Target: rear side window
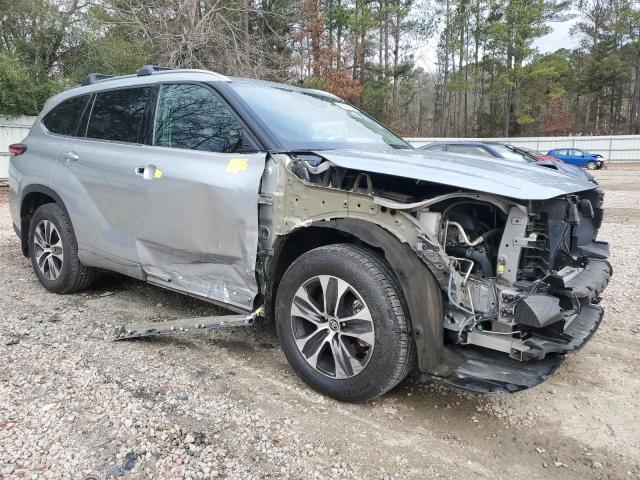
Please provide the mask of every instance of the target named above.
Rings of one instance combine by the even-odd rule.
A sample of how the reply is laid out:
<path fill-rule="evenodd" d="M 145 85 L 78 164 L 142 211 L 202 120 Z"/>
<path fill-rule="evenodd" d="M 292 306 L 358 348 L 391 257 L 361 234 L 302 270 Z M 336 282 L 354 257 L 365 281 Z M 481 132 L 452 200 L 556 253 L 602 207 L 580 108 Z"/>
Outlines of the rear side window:
<path fill-rule="evenodd" d="M 72 136 L 75 135 L 77 125 L 86 103 L 90 95 L 84 95 L 69 99 L 63 102 L 50 111 L 44 118 L 42 122 L 48 131 L 56 134 Z"/>
<path fill-rule="evenodd" d="M 97 93 L 93 106 L 87 129 L 87 138 L 134 143 L 142 143 L 144 118 L 147 103 L 151 89 L 150 87 L 135 88 L 109 91 Z"/>
<path fill-rule="evenodd" d="M 240 122 L 224 103 L 220 100 L 216 94 L 207 88 L 198 85 L 182 84 L 169 84 L 162 86 L 156 119 L 155 136 L 155 145 L 159 146 L 215 152 L 228 153 L 236 151 L 241 148 L 243 128 Z"/>

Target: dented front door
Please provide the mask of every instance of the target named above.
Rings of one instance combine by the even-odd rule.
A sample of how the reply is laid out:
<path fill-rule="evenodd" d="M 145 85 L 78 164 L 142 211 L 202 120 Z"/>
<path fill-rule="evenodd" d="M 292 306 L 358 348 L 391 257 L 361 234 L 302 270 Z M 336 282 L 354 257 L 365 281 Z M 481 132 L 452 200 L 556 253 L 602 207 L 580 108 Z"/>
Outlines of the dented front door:
<path fill-rule="evenodd" d="M 242 310 L 251 310 L 257 290 L 255 268 L 258 240 L 258 196 L 260 181 L 265 165 L 266 153 L 234 153 L 242 143 L 243 127 L 222 101 L 205 86 L 172 84 L 161 87 L 154 131 L 154 146 L 150 147 L 146 162 L 138 166 L 136 172 L 143 180 L 139 197 L 145 206 L 144 211 L 136 212 L 140 221 L 137 238 L 139 257 L 148 281 L 227 304 Z"/>

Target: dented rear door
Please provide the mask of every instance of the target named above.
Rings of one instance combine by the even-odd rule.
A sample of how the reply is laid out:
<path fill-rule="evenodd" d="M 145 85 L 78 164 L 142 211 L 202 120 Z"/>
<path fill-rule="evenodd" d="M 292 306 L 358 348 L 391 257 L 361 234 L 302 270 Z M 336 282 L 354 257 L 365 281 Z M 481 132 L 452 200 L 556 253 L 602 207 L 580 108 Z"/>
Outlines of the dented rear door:
<path fill-rule="evenodd" d="M 147 162 L 138 166 L 138 173 L 143 180 L 139 196 L 146 207 L 139 214 L 137 246 L 142 267 L 150 282 L 227 304 L 238 310 L 251 310 L 257 290 L 255 269 L 258 241 L 258 197 L 260 181 L 265 165 L 266 153 L 242 153 L 248 132 L 222 99 L 207 86 L 188 84 L 170 84 L 162 86 L 158 102 L 152 145 L 148 149 Z"/>

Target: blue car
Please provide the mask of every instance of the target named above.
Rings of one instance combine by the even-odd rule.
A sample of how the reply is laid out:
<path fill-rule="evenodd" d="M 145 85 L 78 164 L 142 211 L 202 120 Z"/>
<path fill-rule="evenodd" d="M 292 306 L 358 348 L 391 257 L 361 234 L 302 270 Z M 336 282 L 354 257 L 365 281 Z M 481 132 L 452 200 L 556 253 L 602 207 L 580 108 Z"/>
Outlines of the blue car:
<path fill-rule="evenodd" d="M 549 151 L 547 155 L 554 157 L 563 161 L 566 163 L 591 170 L 600 169 L 604 166 L 604 160 L 601 154 L 593 154 L 584 150 L 575 148 L 567 148 L 565 149 L 554 149 Z"/>

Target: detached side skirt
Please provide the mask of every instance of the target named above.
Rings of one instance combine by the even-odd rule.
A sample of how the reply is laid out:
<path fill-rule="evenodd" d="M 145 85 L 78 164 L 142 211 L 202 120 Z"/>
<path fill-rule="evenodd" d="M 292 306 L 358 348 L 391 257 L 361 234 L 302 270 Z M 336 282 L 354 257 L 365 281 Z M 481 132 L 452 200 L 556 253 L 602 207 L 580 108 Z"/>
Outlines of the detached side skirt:
<path fill-rule="evenodd" d="M 229 327 L 241 327 L 254 325 L 256 314 L 248 315 L 226 315 L 196 318 L 161 322 L 148 322 L 123 325 L 117 329 L 114 340 L 121 340 L 162 335 L 182 333 L 199 330 L 210 329 L 217 329 Z"/>

